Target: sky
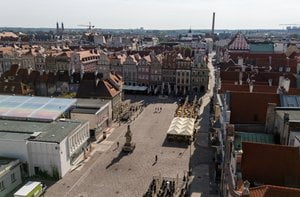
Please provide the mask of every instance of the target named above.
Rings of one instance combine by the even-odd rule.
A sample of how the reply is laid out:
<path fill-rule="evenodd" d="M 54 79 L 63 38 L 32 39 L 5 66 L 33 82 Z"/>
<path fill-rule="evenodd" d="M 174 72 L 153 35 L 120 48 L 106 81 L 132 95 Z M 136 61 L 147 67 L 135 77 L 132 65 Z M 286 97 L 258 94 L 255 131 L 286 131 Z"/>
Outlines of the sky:
<path fill-rule="evenodd" d="M 300 23 L 300 14 L 299 10 L 300 4 L 300 0 L 206 0 L 1 0 L 0 23 L 0 27 L 51 27 L 55 28 L 57 22 L 64 22 L 65 28 L 78 28 L 78 24 L 87 24 L 90 22 L 97 28 L 109 29 L 128 28 L 163 29 L 187 29 L 190 27 L 193 29 L 207 29 L 211 28 L 212 18 L 212 13 L 216 11 L 216 29 L 283 29 L 279 24 L 296 24 Z"/>

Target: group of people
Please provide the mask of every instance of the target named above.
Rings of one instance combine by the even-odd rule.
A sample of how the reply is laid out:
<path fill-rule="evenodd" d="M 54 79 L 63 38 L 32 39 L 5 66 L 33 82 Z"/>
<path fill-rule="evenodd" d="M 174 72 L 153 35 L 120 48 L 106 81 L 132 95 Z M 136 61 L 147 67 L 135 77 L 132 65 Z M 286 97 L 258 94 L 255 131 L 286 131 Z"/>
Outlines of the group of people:
<path fill-rule="evenodd" d="M 153 179 L 149 187 L 147 192 L 142 196 L 147 197 L 155 197 L 153 196 L 162 197 L 173 197 L 175 194 L 176 190 L 175 185 L 175 181 L 166 180 L 162 180 L 162 181 L 159 186 L 157 183 L 158 183 L 156 179 Z M 181 190 L 179 196 L 183 196 L 184 193 Z"/>
<path fill-rule="evenodd" d="M 155 107 L 155 109 L 154 113 L 160 113 L 162 111 L 162 107 Z"/>

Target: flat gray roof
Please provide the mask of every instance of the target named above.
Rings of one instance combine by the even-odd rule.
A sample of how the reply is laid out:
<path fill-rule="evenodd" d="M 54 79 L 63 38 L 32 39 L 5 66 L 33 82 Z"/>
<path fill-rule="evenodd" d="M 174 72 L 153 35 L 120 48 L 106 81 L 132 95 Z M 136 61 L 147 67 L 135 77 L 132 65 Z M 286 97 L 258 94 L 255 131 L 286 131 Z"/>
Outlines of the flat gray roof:
<path fill-rule="evenodd" d="M 56 98 L 44 97 L 22 96 L 18 96 L 0 95 L 0 118 L 5 119 L 18 119 L 35 120 L 52 121 L 57 119 L 76 102 L 76 99 L 68 99 Z"/>
<path fill-rule="evenodd" d="M 101 99 L 77 99 L 75 106 L 77 107 L 86 108 L 99 108 L 99 109 L 111 101 L 107 100 Z"/>
<path fill-rule="evenodd" d="M 7 165 L 13 161 L 16 161 L 18 159 L 4 157 L 0 157 L 0 168 L 5 165 Z"/>
<path fill-rule="evenodd" d="M 0 177 L 4 175 L 8 172 L 18 164 L 19 164 L 18 159 L 13 158 L 1 157 L 0 158 Z"/>
<path fill-rule="evenodd" d="M 75 113 L 90 114 L 95 114 L 101 109 L 97 108 L 76 108 L 72 110 L 71 113 Z"/>
<path fill-rule="evenodd" d="M 27 139 L 32 141 L 36 141 L 53 142 L 58 143 L 62 141 L 66 137 L 72 133 L 78 127 L 85 124 L 88 121 L 74 120 L 59 121 L 47 122 L 32 122 L 26 121 L 4 120 L 0 120 L 0 139 L 15 140 L 23 140 Z"/>
<path fill-rule="evenodd" d="M 282 118 L 284 118 L 284 113 L 288 113 L 289 115 L 290 122 L 291 121 L 300 120 L 300 110 L 282 110 L 278 109 L 280 110 L 276 110 L 277 114 Z"/>

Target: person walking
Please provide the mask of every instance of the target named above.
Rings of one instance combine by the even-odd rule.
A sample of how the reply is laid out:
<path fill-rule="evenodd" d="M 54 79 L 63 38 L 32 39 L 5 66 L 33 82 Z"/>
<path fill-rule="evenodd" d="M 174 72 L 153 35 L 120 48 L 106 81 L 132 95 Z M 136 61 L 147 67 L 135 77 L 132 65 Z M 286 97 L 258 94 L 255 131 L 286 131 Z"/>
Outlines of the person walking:
<path fill-rule="evenodd" d="M 155 164 L 158 160 L 158 157 L 159 156 L 155 155 Z"/>
<path fill-rule="evenodd" d="M 117 142 L 117 148 L 119 148 L 119 142 Z"/>

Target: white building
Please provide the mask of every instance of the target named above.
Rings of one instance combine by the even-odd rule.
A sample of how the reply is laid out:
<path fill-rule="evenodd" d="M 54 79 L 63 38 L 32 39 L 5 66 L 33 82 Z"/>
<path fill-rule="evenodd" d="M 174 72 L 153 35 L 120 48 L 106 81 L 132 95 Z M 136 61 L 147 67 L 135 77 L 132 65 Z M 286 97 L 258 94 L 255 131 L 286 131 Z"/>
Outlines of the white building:
<path fill-rule="evenodd" d="M 6 158 L 0 157 L 0 197 L 5 196 L 11 192 L 18 186 L 22 183 L 20 165 L 20 161 L 17 159 Z"/>
<path fill-rule="evenodd" d="M 85 152 L 87 145 L 87 141 L 89 137 L 89 123 L 86 121 L 71 121 L 71 120 L 48 122 L 34 122 L 10 120 L 0 120 L 1 129 L 0 130 L 0 156 L 18 158 L 22 163 L 22 169 L 28 172 L 29 176 L 45 172 L 49 175 L 58 178 L 64 176 L 70 169 L 73 163 L 81 153 Z"/>
<path fill-rule="evenodd" d="M 69 116 L 69 111 L 75 103 L 76 99 L 66 99 L 39 97 L 17 96 L 10 96 L 0 95 L 0 157 L 18 158 L 22 164 L 22 169 L 27 175 L 31 176 L 37 174 L 47 174 L 56 178 L 62 177 L 68 172 L 72 165 L 79 155 L 84 154 L 87 148 L 87 142 L 89 138 L 89 121 L 83 121 L 60 119 Z"/>
<path fill-rule="evenodd" d="M 97 139 L 103 131 L 104 131 L 111 125 L 112 119 L 112 112 L 111 101 L 107 100 L 99 99 L 77 99 L 76 108 L 71 111 L 71 119 L 78 120 L 84 120 L 89 121 L 90 133 L 91 140 L 92 139 Z"/>

